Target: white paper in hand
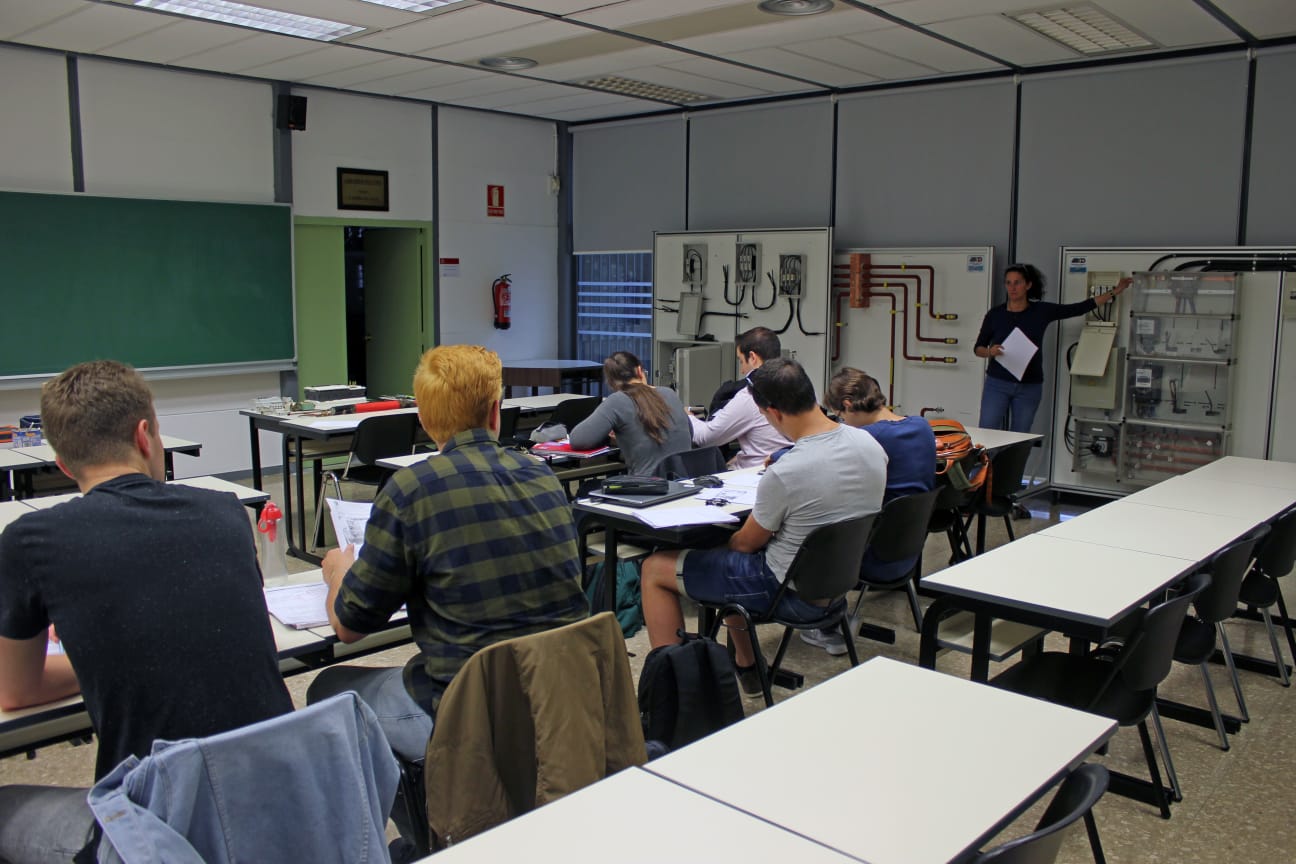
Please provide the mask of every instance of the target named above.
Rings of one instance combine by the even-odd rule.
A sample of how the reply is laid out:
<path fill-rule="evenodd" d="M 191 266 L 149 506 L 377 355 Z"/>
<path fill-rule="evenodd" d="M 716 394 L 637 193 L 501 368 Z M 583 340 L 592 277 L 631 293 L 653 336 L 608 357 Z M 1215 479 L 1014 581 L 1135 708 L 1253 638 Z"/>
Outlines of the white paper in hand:
<path fill-rule="evenodd" d="M 1020 381 L 1030 361 L 1040 349 L 1020 329 L 1015 327 L 1001 345 L 1004 353 L 996 358 L 999 363 Z"/>
<path fill-rule="evenodd" d="M 326 498 L 329 507 L 332 522 L 339 546 L 354 545 L 357 557 L 364 542 L 365 529 L 373 507 L 372 502 L 352 502 L 339 499 Z"/>

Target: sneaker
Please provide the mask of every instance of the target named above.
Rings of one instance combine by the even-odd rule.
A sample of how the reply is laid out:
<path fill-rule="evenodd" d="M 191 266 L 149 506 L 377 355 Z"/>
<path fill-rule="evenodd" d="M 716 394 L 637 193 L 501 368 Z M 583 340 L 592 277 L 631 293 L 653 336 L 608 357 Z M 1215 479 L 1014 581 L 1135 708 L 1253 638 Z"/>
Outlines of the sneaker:
<path fill-rule="evenodd" d="M 761 684 L 761 680 L 755 664 L 746 668 L 735 665 L 739 687 L 745 697 L 754 698 L 763 698 L 764 692 Z"/>
<path fill-rule="evenodd" d="M 1032 514 L 1026 507 L 1021 504 L 1014 504 L 1012 508 L 1012 518 L 1016 520 L 1028 520 L 1032 518 Z"/>
<path fill-rule="evenodd" d="M 805 643 L 824 649 L 829 655 L 838 656 L 846 654 L 848 650 L 844 640 L 839 630 L 815 629 L 802 629 L 799 636 Z"/>

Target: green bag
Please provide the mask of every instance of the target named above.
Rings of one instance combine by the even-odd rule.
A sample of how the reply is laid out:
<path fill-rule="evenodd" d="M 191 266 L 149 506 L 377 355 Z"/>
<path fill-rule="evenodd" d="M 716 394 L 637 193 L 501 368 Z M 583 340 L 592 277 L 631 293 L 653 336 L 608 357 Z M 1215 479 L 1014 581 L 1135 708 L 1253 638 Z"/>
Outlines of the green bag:
<path fill-rule="evenodd" d="M 640 585 L 640 570 L 638 562 L 621 560 L 616 567 L 616 608 L 614 612 L 625 638 L 631 638 L 644 624 L 642 609 Z M 593 609 L 600 609 L 605 592 L 604 586 L 605 562 L 599 562 L 591 567 L 588 573 L 585 594 Z"/>

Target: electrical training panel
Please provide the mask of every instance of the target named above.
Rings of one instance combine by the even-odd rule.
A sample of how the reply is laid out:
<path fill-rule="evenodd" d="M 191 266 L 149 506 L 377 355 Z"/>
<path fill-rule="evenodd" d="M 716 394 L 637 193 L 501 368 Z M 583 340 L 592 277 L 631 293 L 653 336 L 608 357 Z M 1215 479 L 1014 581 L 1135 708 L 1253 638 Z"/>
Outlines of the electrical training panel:
<path fill-rule="evenodd" d="M 1084 316 L 1059 323 L 1055 429 L 1063 447 L 1053 447 L 1053 486 L 1101 494 L 1133 491 L 1231 454 L 1261 458 L 1296 459 L 1296 448 L 1284 442 L 1296 433 L 1296 394 L 1283 393 L 1276 382 L 1296 376 L 1296 310 L 1283 316 L 1283 293 L 1292 282 L 1284 268 L 1296 263 L 1293 249 L 1249 248 L 1159 250 L 1063 248 L 1061 260 L 1063 303 L 1071 303 L 1111 289 L 1124 275 L 1133 279 L 1130 289 L 1110 304 Z"/>

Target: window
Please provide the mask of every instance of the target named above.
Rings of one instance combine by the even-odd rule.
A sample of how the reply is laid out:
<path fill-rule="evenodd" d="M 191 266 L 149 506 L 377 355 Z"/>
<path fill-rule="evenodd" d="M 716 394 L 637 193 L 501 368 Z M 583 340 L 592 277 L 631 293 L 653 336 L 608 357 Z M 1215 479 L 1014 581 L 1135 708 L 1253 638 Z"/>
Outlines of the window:
<path fill-rule="evenodd" d="M 618 350 L 630 351 L 639 357 L 651 381 L 652 309 L 652 254 L 648 252 L 612 252 L 608 253 L 579 253 L 575 255 L 577 286 L 576 308 L 577 320 L 576 359 L 601 361 Z"/>

